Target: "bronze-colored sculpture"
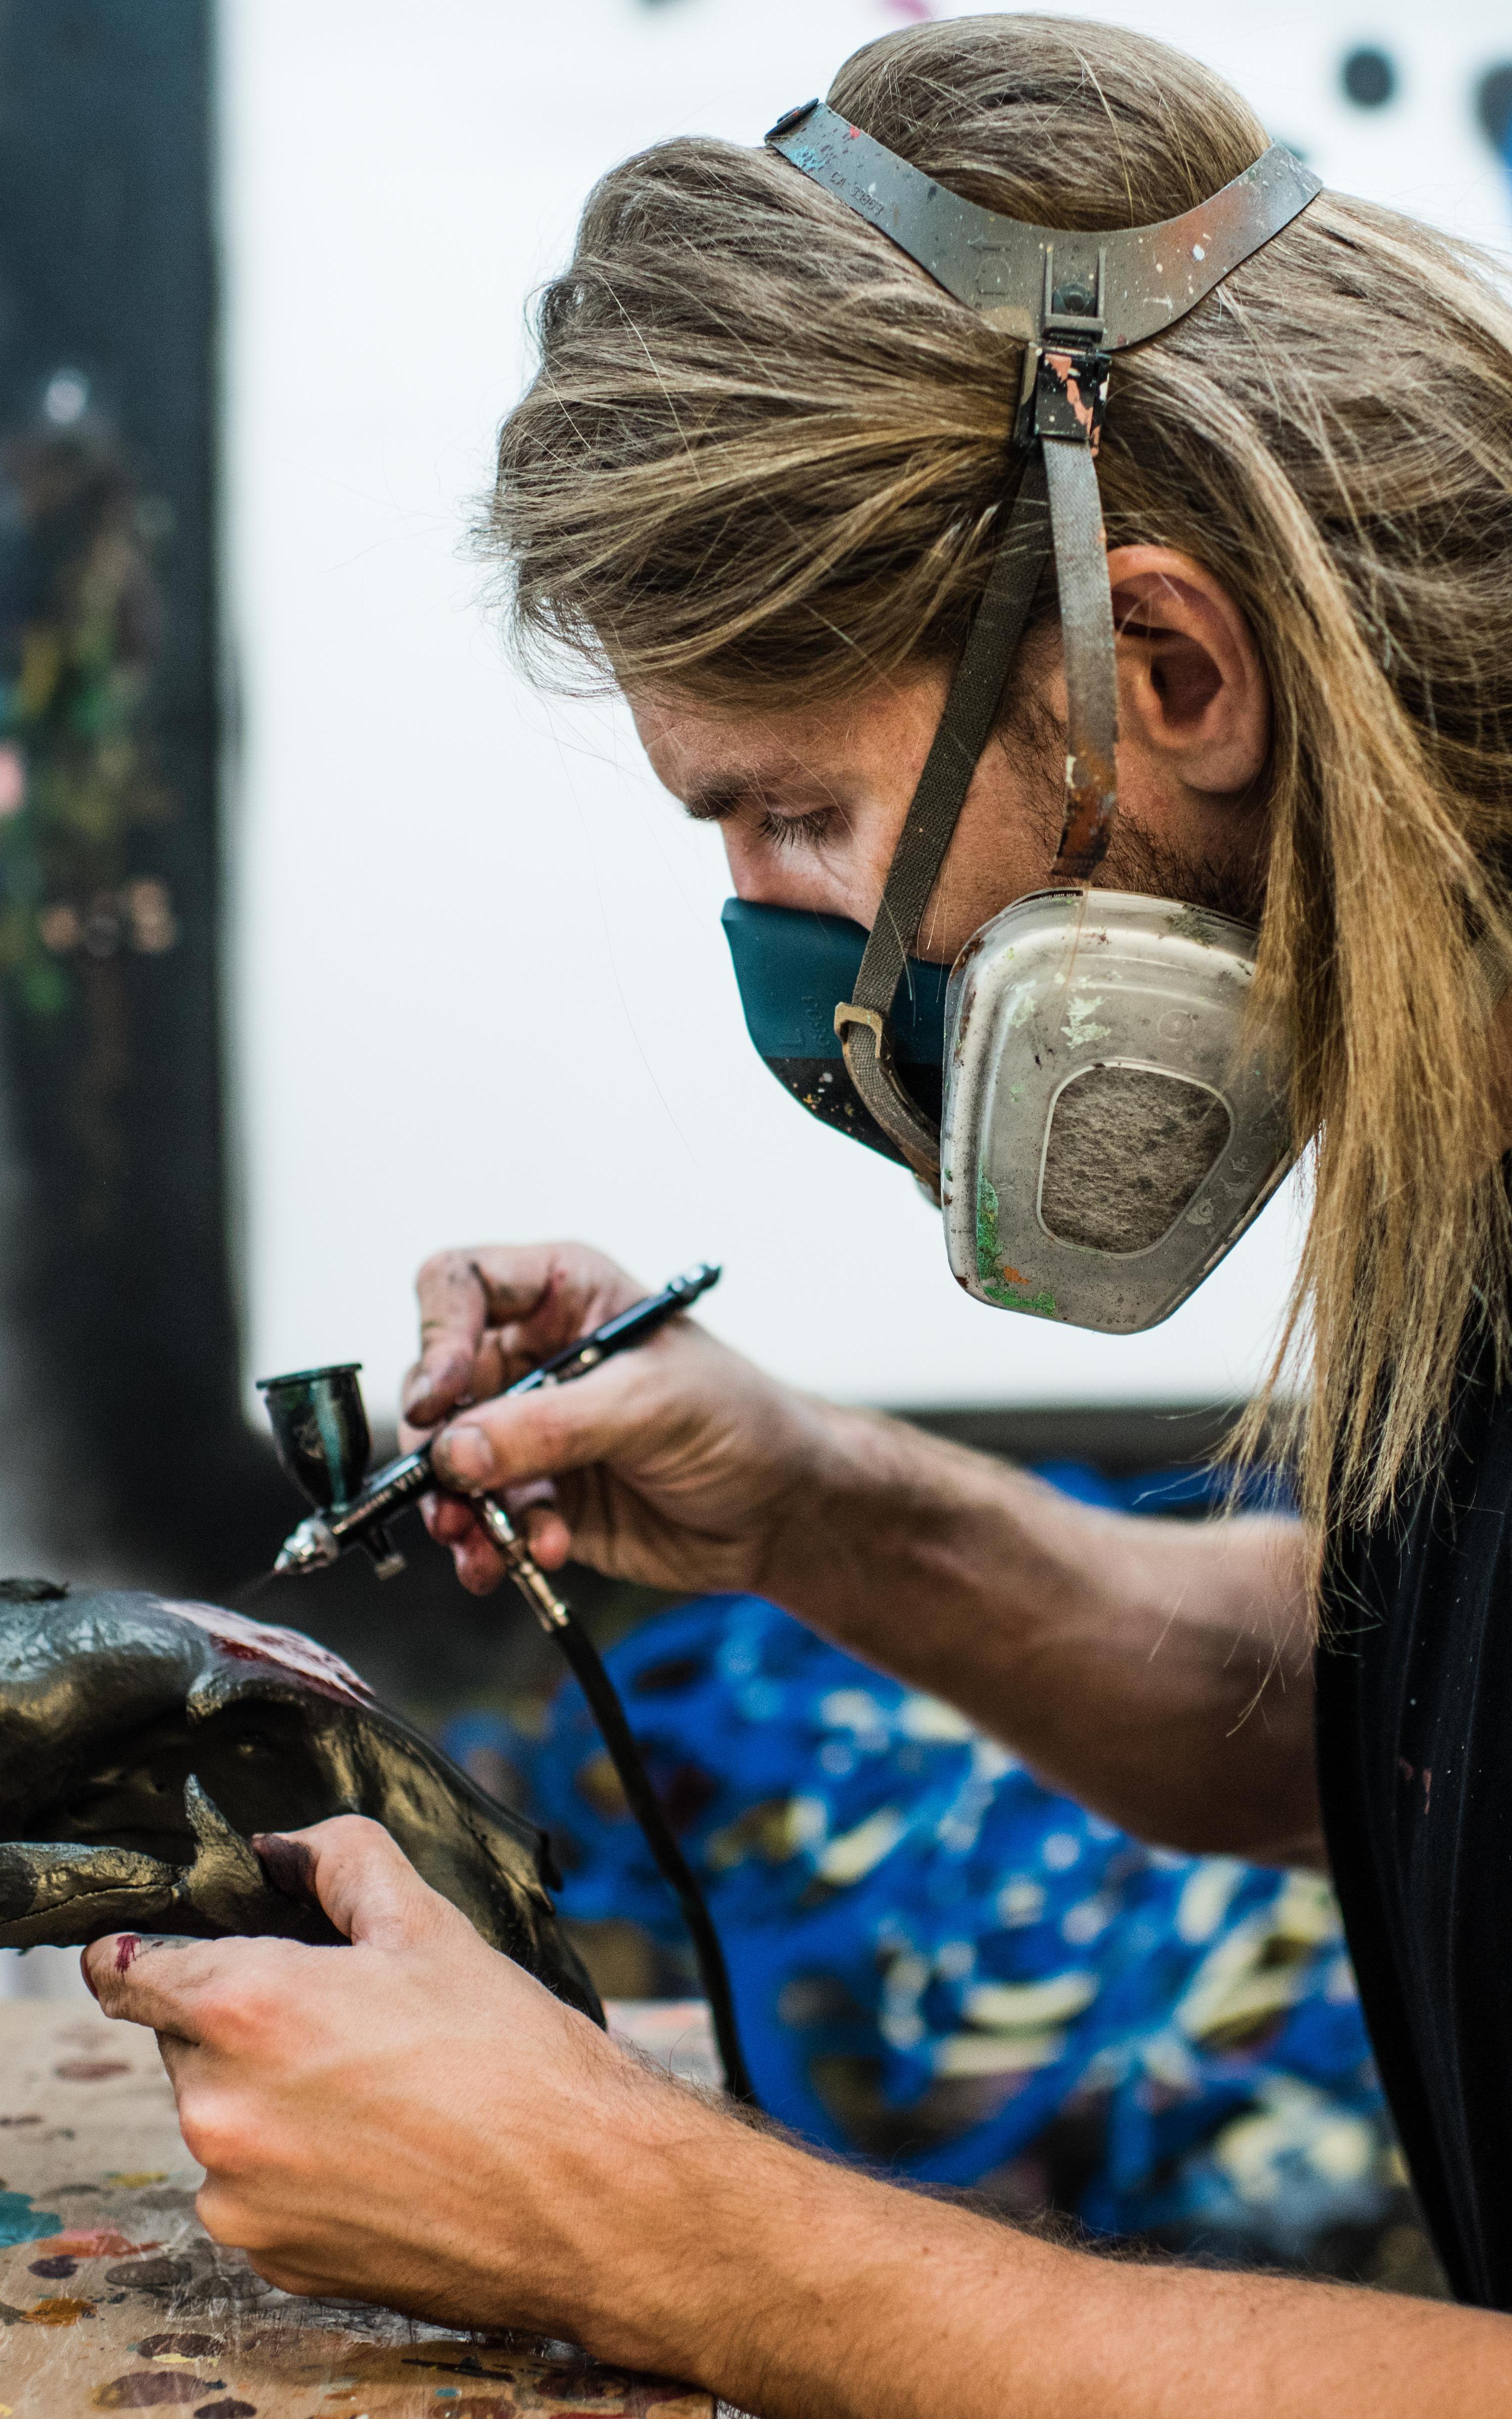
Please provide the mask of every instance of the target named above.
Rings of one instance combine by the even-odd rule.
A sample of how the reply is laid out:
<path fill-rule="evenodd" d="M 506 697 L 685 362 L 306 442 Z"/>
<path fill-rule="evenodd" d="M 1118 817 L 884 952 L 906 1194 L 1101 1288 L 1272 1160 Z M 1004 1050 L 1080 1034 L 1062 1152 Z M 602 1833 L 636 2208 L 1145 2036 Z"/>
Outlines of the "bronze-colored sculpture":
<path fill-rule="evenodd" d="M 321 1943 L 339 1938 L 304 1884 L 301 1859 L 271 1843 L 257 1853 L 253 1836 L 290 1830 L 343 1811 L 368 1815 L 384 1824 L 425 1879 L 466 1913 L 484 1937 L 525 1966 L 562 1998 L 602 2023 L 602 2009 L 583 1967 L 558 1930 L 547 1882 L 555 1879 L 544 1833 L 489 1797 L 403 1719 L 382 1707 L 345 1662 L 302 1635 L 211 1607 L 142 1593 L 74 1593 L 42 1579 L 0 1580 L 0 1947 L 78 1945 L 121 1928 L 195 1934 L 273 1934 Z"/>

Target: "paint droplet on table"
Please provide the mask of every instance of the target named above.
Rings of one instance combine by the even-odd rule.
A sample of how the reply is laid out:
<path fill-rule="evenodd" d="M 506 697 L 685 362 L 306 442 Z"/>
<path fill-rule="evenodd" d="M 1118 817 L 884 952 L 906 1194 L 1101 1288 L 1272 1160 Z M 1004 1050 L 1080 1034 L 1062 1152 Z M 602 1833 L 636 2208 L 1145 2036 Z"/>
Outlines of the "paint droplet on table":
<path fill-rule="evenodd" d="M 74 2257 L 124 2257 L 153 2251 L 159 2248 L 158 2240 L 134 2241 L 114 2228 L 69 2228 L 39 2242 L 39 2253 Z"/>
<path fill-rule="evenodd" d="M 22 2323 L 51 2327 L 73 2325 L 82 2318 L 94 2316 L 94 2304 L 91 2301 L 64 2297 L 49 2297 L 38 2302 L 20 2315 Z"/>
<path fill-rule="evenodd" d="M 130 2063 L 124 2059 L 105 2058 L 75 2058 L 61 2062 L 53 2071 L 59 2079 L 73 2082 L 93 2082 L 106 2080 L 131 2072 Z"/>
<path fill-rule="evenodd" d="M 92 2397 L 93 2407 L 101 2410 L 131 2410 L 194 2403 L 213 2388 L 215 2380 L 187 2377 L 175 2371 L 141 2370 L 123 2375 L 99 2387 Z"/>
<path fill-rule="evenodd" d="M 130 2348 L 143 2359 L 160 2359 L 167 2357 L 205 2360 L 219 2358 L 224 2347 L 221 2338 L 207 2334 L 187 2332 L 171 2332 L 149 2335 Z"/>
<path fill-rule="evenodd" d="M 193 2415 L 193 2419 L 255 2419 L 256 2407 L 243 2400 L 228 2397 L 199 2406 Z"/>
<path fill-rule="evenodd" d="M 39 2277 L 54 2279 L 64 2279 L 71 2276 L 77 2273 L 78 2261 L 66 2254 L 41 2258 L 29 2264 L 29 2273 Z"/>
<path fill-rule="evenodd" d="M 33 2242 L 54 2234 L 62 2222 L 60 2213 L 37 2209 L 27 2195 L 0 2190 L 0 2246 Z"/>
<path fill-rule="evenodd" d="M 169 2171 L 161 2170 L 144 2171 L 114 2171 L 107 2174 L 105 2180 L 108 2184 L 126 2189 L 145 2188 L 168 2180 Z"/>
<path fill-rule="evenodd" d="M 189 2282 L 193 2273 L 191 2263 L 187 2259 L 173 2257 L 158 2257 L 122 2263 L 106 2270 L 106 2282 L 113 2286 L 132 2287 L 150 2291 L 168 2290 Z"/>

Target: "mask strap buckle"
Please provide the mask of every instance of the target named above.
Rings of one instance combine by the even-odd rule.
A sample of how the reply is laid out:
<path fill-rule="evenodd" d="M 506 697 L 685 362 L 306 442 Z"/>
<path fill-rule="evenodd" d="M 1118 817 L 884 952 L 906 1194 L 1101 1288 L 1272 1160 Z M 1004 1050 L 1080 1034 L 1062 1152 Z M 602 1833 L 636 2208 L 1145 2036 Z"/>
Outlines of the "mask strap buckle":
<path fill-rule="evenodd" d="M 911 1098 L 898 1074 L 889 1027 L 884 1011 L 842 1001 L 834 1010 L 834 1025 L 852 1082 L 871 1114 L 907 1160 L 915 1174 L 927 1183 L 937 1179 L 940 1159 L 938 1129 Z M 858 1035 L 863 1032 L 871 1037 L 870 1055 Z"/>

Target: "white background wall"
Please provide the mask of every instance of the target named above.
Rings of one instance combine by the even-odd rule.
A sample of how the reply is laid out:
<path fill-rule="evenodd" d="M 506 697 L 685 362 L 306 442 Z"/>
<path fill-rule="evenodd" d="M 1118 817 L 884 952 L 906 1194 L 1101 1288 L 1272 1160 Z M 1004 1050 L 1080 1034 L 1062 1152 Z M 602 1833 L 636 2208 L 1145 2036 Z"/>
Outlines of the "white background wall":
<path fill-rule="evenodd" d="M 717 914 L 727 886 L 717 835 L 692 829 L 655 787 L 618 713 L 543 703 L 517 684 L 473 605 L 479 576 L 457 553 L 467 501 L 487 483 L 491 434 L 525 375 L 524 298 L 566 254 L 578 207 L 596 173 L 634 146 L 686 130 L 752 141 L 782 109 L 822 89 L 851 48 L 926 10 L 860 0 L 223 0 L 229 634 L 242 721 L 236 790 L 232 1009 L 251 1372 L 360 1355 L 381 1410 L 410 1351 L 412 1266 L 440 1243 L 582 1233 L 652 1281 L 704 1255 L 728 1263 L 710 1323 L 792 1377 L 848 1397 L 921 1403 L 1198 1398 L 1242 1390 L 1258 1368 L 1290 1261 L 1285 1200 L 1181 1315 L 1145 1338 L 1103 1339 L 969 1306 L 948 1277 L 937 1223 L 904 1176 L 823 1131 L 783 1098 L 748 1046 Z M 1328 178 L 1502 243 L 1509 235 L 1507 186 L 1471 114 L 1475 76 L 1512 45 L 1505 14 L 1478 0 L 1444 7 L 1165 3 L 1109 12 L 1209 57 Z M 1369 115 L 1343 101 L 1337 66 L 1357 41 L 1385 46 L 1403 71 L 1400 100 Z"/>

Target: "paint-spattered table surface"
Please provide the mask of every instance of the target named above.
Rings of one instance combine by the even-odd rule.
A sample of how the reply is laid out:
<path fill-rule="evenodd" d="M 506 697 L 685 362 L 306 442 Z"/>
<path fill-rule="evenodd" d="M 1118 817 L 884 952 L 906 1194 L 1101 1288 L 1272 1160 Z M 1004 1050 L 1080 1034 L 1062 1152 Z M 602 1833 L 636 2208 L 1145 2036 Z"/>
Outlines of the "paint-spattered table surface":
<path fill-rule="evenodd" d="M 594 2412 L 598 2419 L 712 2419 L 709 2397 L 662 2380 L 630 2378 L 582 2360 L 486 2337 L 459 2335 L 355 2306 L 297 2300 L 270 2289 L 253 2274 L 241 2254 L 217 2249 L 199 2227 L 193 2202 L 200 2173 L 184 2152 L 153 2037 L 74 2005 L 9 2002 L 0 2011 L 0 2419 L 84 2419 L 94 2412 L 180 2408 L 188 2419 L 503 2419 Z"/>

